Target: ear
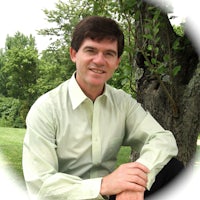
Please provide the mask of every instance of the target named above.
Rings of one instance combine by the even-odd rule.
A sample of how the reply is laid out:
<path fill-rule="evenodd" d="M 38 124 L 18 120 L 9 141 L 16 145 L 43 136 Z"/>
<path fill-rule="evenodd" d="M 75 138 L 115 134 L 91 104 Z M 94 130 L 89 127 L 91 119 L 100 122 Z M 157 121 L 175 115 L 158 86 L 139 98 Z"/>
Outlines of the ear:
<path fill-rule="evenodd" d="M 76 53 L 77 53 L 71 46 L 70 48 L 70 57 L 71 59 L 75 64 L 76 60 Z"/>

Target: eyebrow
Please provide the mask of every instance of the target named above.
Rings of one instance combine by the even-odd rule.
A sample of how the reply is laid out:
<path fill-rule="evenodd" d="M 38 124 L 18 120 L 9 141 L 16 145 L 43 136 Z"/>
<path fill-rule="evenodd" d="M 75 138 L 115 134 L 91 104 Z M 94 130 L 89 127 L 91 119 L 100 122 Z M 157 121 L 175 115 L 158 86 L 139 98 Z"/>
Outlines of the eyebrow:
<path fill-rule="evenodd" d="M 90 46 L 85 46 L 83 49 L 83 50 L 88 49 L 96 50 L 97 48 Z"/>
<path fill-rule="evenodd" d="M 116 51 L 111 49 L 107 49 L 106 51 L 105 49 L 105 52 L 109 52 L 115 55 L 117 55 L 117 52 Z M 86 46 L 82 49 L 84 50 L 89 49 L 96 50 L 98 49 L 92 46 Z"/>

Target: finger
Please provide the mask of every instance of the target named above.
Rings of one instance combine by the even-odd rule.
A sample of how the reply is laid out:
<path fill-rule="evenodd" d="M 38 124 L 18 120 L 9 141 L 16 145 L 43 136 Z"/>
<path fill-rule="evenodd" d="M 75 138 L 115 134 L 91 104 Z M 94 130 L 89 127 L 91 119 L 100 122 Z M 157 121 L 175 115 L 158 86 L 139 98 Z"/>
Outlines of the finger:
<path fill-rule="evenodd" d="M 127 176 L 129 177 L 133 177 L 131 178 L 136 177 L 137 177 L 141 179 L 145 182 L 149 181 L 148 180 L 148 178 L 147 173 L 146 173 L 141 170 L 137 168 L 132 168 L 128 170 L 127 171 Z"/>
<path fill-rule="evenodd" d="M 150 171 L 146 166 L 138 162 L 131 162 L 133 163 L 128 163 L 128 167 L 133 168 L 137 168 L 141 170 L 146 173 L 149 173 Z"/>
<path fill-rule="evenodd" d="M 138 176 L 134 175 L 136 176 L 129 176 L 128 178 L 128 182 L 130 182 L 141 186 L 146 188 L 147 184 L 147 181 L 143 179 Z"/>

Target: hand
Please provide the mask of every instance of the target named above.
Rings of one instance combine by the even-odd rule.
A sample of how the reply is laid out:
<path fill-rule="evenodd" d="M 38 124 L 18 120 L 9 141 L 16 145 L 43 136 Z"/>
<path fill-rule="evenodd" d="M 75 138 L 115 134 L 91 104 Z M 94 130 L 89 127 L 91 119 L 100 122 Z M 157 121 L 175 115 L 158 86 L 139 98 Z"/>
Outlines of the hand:
<path fill-rule="evenodd" d="M 125 191 L 144 192 L 146 188 L 147 180 L 147 174 L 149 171 L 149 169 L 143 165 L 137 162 L 133 162 L 131 163 L 127 163 L 120 166 L 113 172 L 107 176 L 103 177 L 101 187 L 100 193 L 103 195 L 112 195 L 121 193 Z"/>
<path fill-rule="evenodd" d="M 138 192 L 130 191 L 126 191 L 121 193 L 117 195 L 116 196 L 116 200 L 144 200 L 144 192 Z"/>

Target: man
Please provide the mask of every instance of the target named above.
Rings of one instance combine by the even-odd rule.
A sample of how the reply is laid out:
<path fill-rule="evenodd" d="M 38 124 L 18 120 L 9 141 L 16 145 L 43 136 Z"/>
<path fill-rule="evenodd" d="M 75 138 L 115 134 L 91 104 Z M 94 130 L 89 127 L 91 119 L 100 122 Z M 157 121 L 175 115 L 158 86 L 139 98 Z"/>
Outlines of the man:
<path fill-rule="evenodd" d="M 177 155 L 177 148 L 175 140 L 171 132 L 164 130 L 149 113 L 144 110 L 139 103 L 129 95 L 121 90 L 117 90 L 106 84 L 118 67 L 124 46 L 124 36 L 115 21 L 103 17 L 94 16 L 83 19 L 76 27 L 73 34 L 70 51 L 71 60 L 76 64 L 76 71 L 71 78 L 53 90 L 44 95 L 37 100 L 30 110 L 27 117 L 27 130 L 24 141 L 23 154 L 23 163 L 24 175 L 27 187 L 30 194 L 33 199 L 63 199 L 67 200 L 96 199 L 109 199 L 110 196 L 115 195 L 117 200 L 142 200 L 145 190 L 150 188 L 154 181 L 156 175 L 173 156 Z M 124 164 L 115 170 L 116 157 L 121 145 L 130 146 L 141 153 L 139 159 L 135 162 Z"/>

